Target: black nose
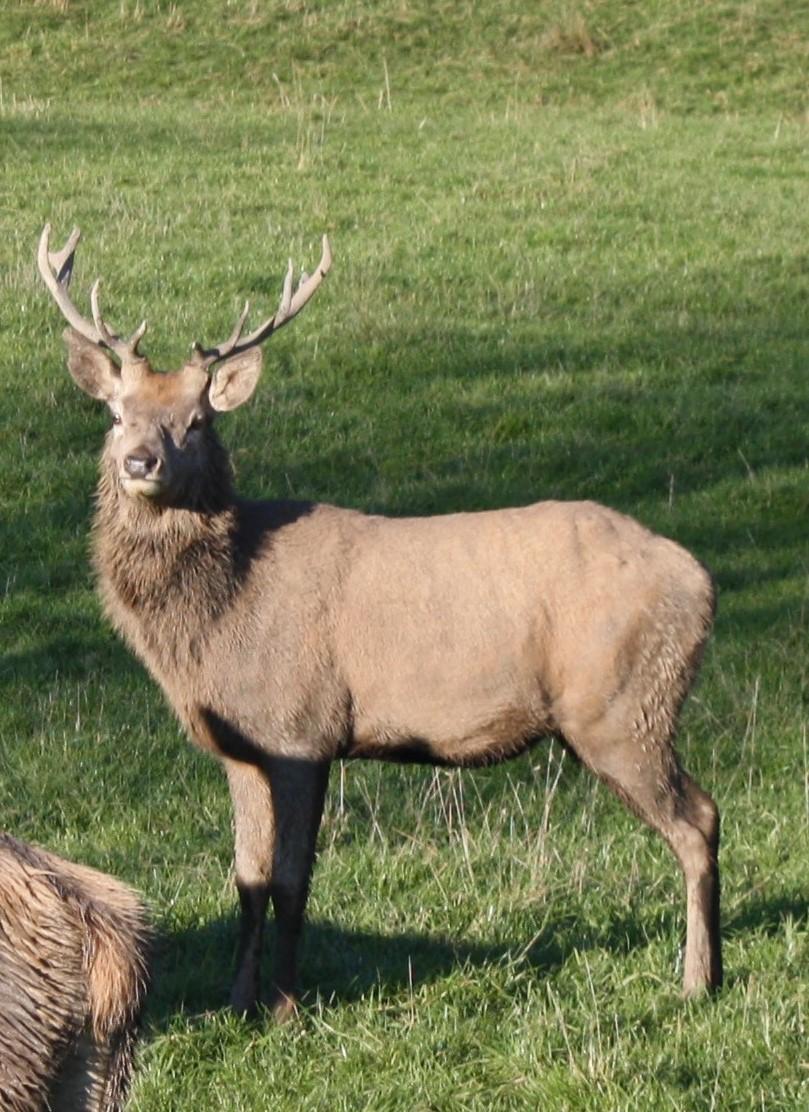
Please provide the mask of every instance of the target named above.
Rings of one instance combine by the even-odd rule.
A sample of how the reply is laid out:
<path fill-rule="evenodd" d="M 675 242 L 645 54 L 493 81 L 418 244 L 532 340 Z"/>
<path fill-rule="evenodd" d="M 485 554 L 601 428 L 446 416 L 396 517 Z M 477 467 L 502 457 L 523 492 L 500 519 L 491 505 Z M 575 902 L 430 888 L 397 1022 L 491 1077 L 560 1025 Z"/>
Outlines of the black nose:
<path fill-rule="evenodd" d="M 138 452 L 130 454 L 125 457 L 124 464 L 125 469 L 128 475 L 133 478 L 144 478 L 149 476 L 156 471 L 158 464 L 158 459 L 154 456 L 146 452 Z"/>

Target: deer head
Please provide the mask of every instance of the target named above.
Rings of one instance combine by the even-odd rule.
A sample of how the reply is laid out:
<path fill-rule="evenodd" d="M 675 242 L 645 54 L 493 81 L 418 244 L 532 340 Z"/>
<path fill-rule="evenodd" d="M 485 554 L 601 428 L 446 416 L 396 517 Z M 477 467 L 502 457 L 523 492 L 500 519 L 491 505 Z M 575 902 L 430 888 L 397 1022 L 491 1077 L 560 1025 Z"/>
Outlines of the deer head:
<path fill-rule="evenodd" d="M 64 332 L 70 373 L 81 390 L 109 405 L 113 423 L 106 449 L 124 494 L 160 504 L 172 504 L 181 498 L 190 477 L 199 471 L 211 422 L 217 413 L 232 410 L 249 399 L 257 384 L 262 362 L 261 344 L 305 307 L 330 268 L 332 259 L 328 239 L 324 235 L 321 259 L 312 277 L 303 274 L 293 293 L 293 269 L 290 261 L 278 310 L 245 337 L 243 332 L 249 309 L 247 302 L 228 339 L 210 349 L 194 342 L 189 360 L 178 372 L 156 373 L 138 349 L 147 326 L 145 321 L 125 340 L 113 332 L 100 313 L 97 280 L 90 293 L 92 320 L 80 315 L 68 293 L 80 231 L 76 227 L 60 252 L 49 251 L 50 225 L 46 225 L 39 240 L 38 261 L 39 272 L 70 327 Z"/>

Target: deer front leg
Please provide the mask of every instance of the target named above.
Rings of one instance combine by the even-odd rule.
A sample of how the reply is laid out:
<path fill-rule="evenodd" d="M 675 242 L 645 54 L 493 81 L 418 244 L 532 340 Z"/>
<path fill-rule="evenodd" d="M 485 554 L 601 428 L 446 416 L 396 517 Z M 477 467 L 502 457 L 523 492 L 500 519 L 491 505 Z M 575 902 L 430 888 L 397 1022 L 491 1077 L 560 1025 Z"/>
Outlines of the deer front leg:
<path fill-rule="evenodd" d="M 255 765 L 227 759 L 225 763 L 233 807 L 235 835 L 235 862 L 236 882 L 241 908 L 240 938 L 235 979 L 231 990 L 230 1005 L 237 1014 L 251 1015 L 255 1013 L 258 998 L 264 925 L 270 889 L 274 840 L 274 823 L 272 799 L 268 780 L 263 770 Z"/>
<path fill-rule="evenodd" d="M 270 890 L 275 916 L 275 940 L 270 1007 L 276 1020 L 282 1022 L 296 1012 L 297 952 L 304 916 L 315 853 L 316 839 L 321 820 L 329 772 L 329 763 L 277 757 L 268 761 L 268 772 L 275 819 L 275 833 Z"/>

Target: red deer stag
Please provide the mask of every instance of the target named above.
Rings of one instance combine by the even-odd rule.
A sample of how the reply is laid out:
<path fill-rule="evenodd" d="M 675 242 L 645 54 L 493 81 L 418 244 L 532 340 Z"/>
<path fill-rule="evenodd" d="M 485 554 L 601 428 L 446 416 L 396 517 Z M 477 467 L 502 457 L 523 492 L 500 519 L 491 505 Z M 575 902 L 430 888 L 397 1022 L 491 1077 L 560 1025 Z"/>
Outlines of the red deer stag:
<path fill-rule="evenodd" d="M 134 891 L 109 876 L 0 834 L 0 1111 L 15 1112 L 120 1112 L 124 1105 L 130 1076 L 137 1028 L 146 990 L 149 935 L 144 909 Z"/>
<path fill-rule="evenodd" d="M 224 763 L 234 806 L 236 875 L 242 915 L 239 960 L 230 1002 L 240 1012 L 251 1012 L 257 1001 L 263 924 L 269 897 L 277 919 L 271 1006 L 279 1020 L 294 1009 L 295 962 L 329 769 L 334 758 L 375 758 L 468 767 L 514 757 L 542 736 L 557 736 L 672 848 L 684 873 L 687 903 L 684 992 L 720 985 L 718 814 L 714 801 L 681 769 L 672 743 L 680 707 L 693 682 L 712 623 L 714 598 L 710 575 L 687 551 L 616 512 L 591 502 L 542 502 L 525 508 L 396 520 L 316 503 L 244 500 L 234 493 L 228 457 L 213 429 L 215 417 L 248 401 L 260 376 L 261 344 L 308 303 L 331 265 L 327 239 L 316 271 L 293 294 L 291 263 L 278 312 L 245 336 L 246 306 L 227 341 L 207 349 L 195 342 L 189 360 L 175 373 L 155 373 L 138 349 L 145 323 L 126 341 L 113 333 L 100 315 L 97 282 L 91 293 L 92 321 L 80 315 L 67 293 L 78 230 L 59 253 L 49 253 L 49 227 L 44 228 L 37 260 L 44 281 L 71 327 L 65 333 L 70 374 L 84 391 L 109 405 L 113 421 L 103 450 L 94 533 L 95 568 L 106 613 L 158 681 L 192 739 Z"/>

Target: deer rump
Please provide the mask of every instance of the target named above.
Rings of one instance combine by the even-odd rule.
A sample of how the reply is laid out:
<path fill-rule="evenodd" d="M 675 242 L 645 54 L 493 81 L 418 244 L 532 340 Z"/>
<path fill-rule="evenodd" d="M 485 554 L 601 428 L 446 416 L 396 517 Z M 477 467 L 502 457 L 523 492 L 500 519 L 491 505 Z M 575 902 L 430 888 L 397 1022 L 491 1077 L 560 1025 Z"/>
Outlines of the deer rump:
<path fill-rule="evenodd" d="M 449 764 L 487 763 L 519 752 L 527 743 L 550 733 L 562 737 L 586 759 L 588 727 L 626 702 L 625 732 L 635 734 L 639 704 L 654 681 L 654 660 L 674 647 L 681 657 L 669 713 L 676 714 L 711 616 L 711 588 L 703 569 L 677 545 L 656 537 L 627 518 L 596 505 L 546 502 L 522 509 L 411 520 L 384 520 L 357 547 L 337 615 L 336 652 L 351 697 L 352 715 L 349 755 L 379 755 L 398 740 L 417 743 L 425 758 Z"/>

